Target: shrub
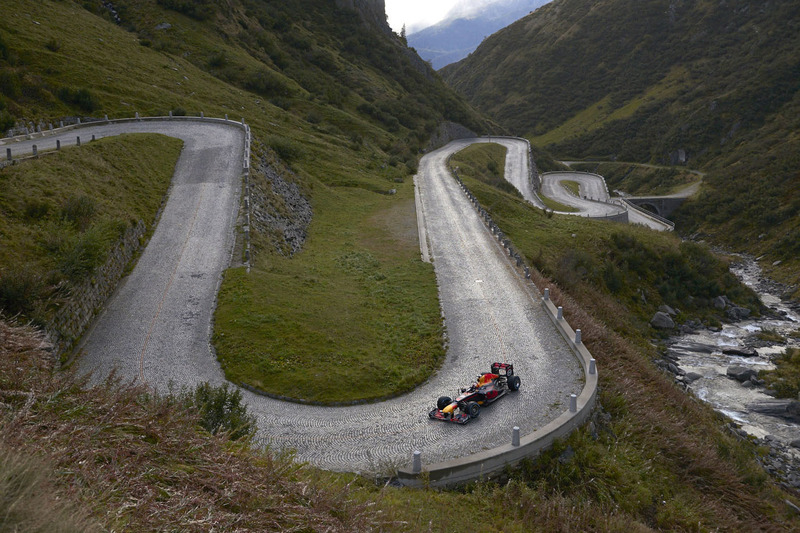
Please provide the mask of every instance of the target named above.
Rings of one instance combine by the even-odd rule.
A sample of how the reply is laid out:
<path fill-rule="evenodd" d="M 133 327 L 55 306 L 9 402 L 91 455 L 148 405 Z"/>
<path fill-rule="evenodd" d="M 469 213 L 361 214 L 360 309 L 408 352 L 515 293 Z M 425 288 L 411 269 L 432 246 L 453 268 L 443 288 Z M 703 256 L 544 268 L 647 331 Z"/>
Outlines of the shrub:
<path fill-rule="evenodd" d="M 245 88 L 266 97 L 283 96 L 287 96 L 291 94 L 290 86 L 278 75 L 269 69 L 263 68 L 252 72 L 244 82 Z"/>
<path fill-rule="evenodd" d="M 88 113 L 93 111 L 99 107 L 99 104 L 95 96 L 87 89 L 83 88 L 79 89 L 62 88 L 57 91 L 58 98 L 62 100 L 64 103 L 78 107 L 81 110 Z"/>
<path fill-rule="evenodd" d="M 271 149 L 277 153 L 280 158 L 287 162 L 291 162 L 301 158 L 305 155 L 305 150 L 300 144 L 290 139 L 277 136 L 269 136 L 267 142 Z"/>
<path fill-rule="evenodd" d="M 186 111 L 185 109 L 181 107 L 177 107 L 172 110 L 173 117 L 174 116 L 186 116 Z"/>
<path fill-rule="evenodd" d="M 254 416 L 248 413 L 239 390 L 231 387 L 226 383 L 222 386 L 213 386 L 206 382 L 199 385 L 192 391 L 184 393 L 183 397 L 186 404 L 200 413 L 200 426 L 215 436 L 221 432 L 226 434 L 230 440 L 250 439 L 256 431 L 256 421 Z"/>
<path fill-rule="evenodd" d="M 53 52 L 58 52 L 61 48 L 61 43 L 54 37 L 52 37 L 45 45 L 45 47 L 49 50 Z"/>
<path fill-rule="evenodd" d="M 212 0 L 157 0 L 158 4 L 166 8 L 183 14 L 200 21 L 209 20 L 216 12 L 216 8 Z"/>
<path fill-rule="evenodd" d="M 796 348 L 787 348 L 784 353 L 777 357 L 774 361 L 776 369 L 768 371 L 761 371 L 758 376 L 765 380 L 767 386 L 775 391 L 778 398 L 787 398 L 800 399 L 800 349 Z"/>
<path fill-rule="evenodd" d="M 11 129 L 14 125 L 15 121 L 13 115 L 12 117 L 7 110 L 3 109 L 0 112 L 0 135 L 7 130 Z"/>
<path fill-rule="evenodd" d="M 58 255 L 58 270 L 71 281 L 75 282 L 80 280 L 89 274 L 105 260 L 107 250 L 114 237 L 110 229 L 102 226 L 94 226 L 85 232 L 74 236 L 63 243 Z"/>
<path fill-rule="evenodd" d="M 26 200 L 23 212 L 24 214 L 24 218 L 29 221 L 36 221 L 41 220 L 46 217 L 49 212 L 50 205 L 47 201 L 33 199 L 35 200 Z"/>
<path fill-rule="evenodd" d="M 32 302 L 36 299 L 41 287 L 41 282 L 38 277 L 32 274 L 30 270 L 20 268 L 8 271 L 0 272 L 0 307 L 7 315 L 28 314 L 32 309 Z"/>
<path fill-rule="evenodd" d="M 65 201 L 62 207 L 62 215 L 65 220 L 74 225 L 80 231 L 84 231 L 89 225 L 96 212 L 96 205 L 94 200 L 84 195 L 79 196 L 71 196 Z"/>

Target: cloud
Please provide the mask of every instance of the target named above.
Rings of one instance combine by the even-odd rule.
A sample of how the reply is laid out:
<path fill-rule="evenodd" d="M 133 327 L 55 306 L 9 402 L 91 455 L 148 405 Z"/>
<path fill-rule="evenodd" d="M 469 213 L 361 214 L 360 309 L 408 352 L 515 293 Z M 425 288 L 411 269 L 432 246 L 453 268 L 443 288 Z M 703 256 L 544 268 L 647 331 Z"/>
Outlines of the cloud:
<path fill-rule="evenodd" d="M 459 3 L 464 0 L 385 0 L 386 9 L 388 22 L 394 31 L 399 32 L 404 24 L 408 33 L 413 33 L 440 21 Z"/>

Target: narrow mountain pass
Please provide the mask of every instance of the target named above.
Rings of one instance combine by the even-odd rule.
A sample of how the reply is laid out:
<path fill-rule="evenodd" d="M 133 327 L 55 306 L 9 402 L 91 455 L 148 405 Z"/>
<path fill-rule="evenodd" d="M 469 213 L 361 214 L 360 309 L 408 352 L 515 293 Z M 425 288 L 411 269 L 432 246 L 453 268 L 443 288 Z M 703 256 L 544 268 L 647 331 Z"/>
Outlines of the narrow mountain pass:
<path fill-rule="evenodd" d="M 460 457 L 509 442 L 514 425 L 526 434 L 546 424 L 567 409 L 570 394 L 581 393 L 582 371 L 572 352 L 546 316 L 535 288 L 520 277 L 447 170 L 446 157 L 466 145 L 454 143 L 423 157 L 415 180 L 425 231 L 440 290 L 440 299 L 447 330 L 448 351 L 444 367 L 414 392 L 381 403 L 336 407 L 326 407 L 285 402 L 242 391 L 251 411 L 257 416 L 259 441 L 275 449 L 294 451 L 296 459 L 330 470 L 384 473 L 410 463 L 413 450 L 421 450 L 424 464 Z M 162 133 L 184 139 L 185 146 L 177 165 L 168 201 L 152 238 L 129 277 L 125 278 L 81 344 L 77 362 L 80 372 L 93 372 L 98 381 L 114 370 L 124 379 L 144 382 L 165 393 L 169 387 L 193 386 L 205 380 L 218 385 L 225 380 L 210 344 L 213 310 L 222 273 L 229 263 L 233 246 L 233 232 L 241 185 L 243 132 L 238 126 L 207 122 L 147 121 L 88 127 L 63 133 L 62 143 L 77 136 L 105 136 L 134 131 Z M 427 415 L 440 395 L 451 395 L 477 378 L 494 361 L 512 362 L 522 381 L 522 389 L 483 411 L 480 417 L 464 427 L 430 420 Z M 59 136 L 32 141 L 42 150 Z M 527 180 L 527 159 L 516 164 Z M 356 381 L 341 386 L 359 387 Z"/>

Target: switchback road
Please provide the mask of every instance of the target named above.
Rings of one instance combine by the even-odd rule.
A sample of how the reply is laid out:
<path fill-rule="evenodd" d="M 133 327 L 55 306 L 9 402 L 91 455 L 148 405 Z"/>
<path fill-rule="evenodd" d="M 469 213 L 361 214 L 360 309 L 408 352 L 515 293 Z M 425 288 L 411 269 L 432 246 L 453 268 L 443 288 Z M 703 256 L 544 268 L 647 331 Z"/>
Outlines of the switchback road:
<path fill-rule="evenodd" d="M 583 376 L 578 362 L 541 307 L 539 293 L 515 271 L 446 168 L 446 157 L 466 145 L 455 143 L 424 156 L 415 180 L 429 252 L 435 268 L 448 338 L 447 359 L 441 370 L 415 391 L 382 403 L 344 407 L 320 407 L 283 402 L 242 391 L 259 424 L 258 439 L 276 449 L 295 450 L 297 459 L 331 470 L 385 473 L 410 463 L 413 450 L 421 450 L 424 464 L 440 461 L 508 443 L 513 426 L 519 426 L 523 435 L 553 420 L 568 407 L 570 394 L 580 394 Z M 126 277 L 82 343 L 78 364 L 82 372 L 94 371 L 100 378 L 114 369 L 125 379 L 142 381 L 163 392 L 170 386 L 192 386 L 205 380 L 218 385 L 225 380 L 210 345 L 213 308 L 221 277 L 230 260 L 241 182 L 242 130 L 236 126 L 195 121 L 155 121 L 93 126 L 11 146 L 16 152 L 34 143 L 42 150 L 59 138 L 66 143 L 77 136 L 107 136 L 127 132 L 147 131 L 180 137 L 186 143 L 176 168 L 167 204 L 153 237 L 130 275 Z M 427 414 L 440 394 L 452 395 L 496 360 L 512 362 L 523 381 L 521 390 L 486 409 L 482 416 L 464 427 L 429 420 Z M 515 164 L 527 175 L 527 160 Z"/>

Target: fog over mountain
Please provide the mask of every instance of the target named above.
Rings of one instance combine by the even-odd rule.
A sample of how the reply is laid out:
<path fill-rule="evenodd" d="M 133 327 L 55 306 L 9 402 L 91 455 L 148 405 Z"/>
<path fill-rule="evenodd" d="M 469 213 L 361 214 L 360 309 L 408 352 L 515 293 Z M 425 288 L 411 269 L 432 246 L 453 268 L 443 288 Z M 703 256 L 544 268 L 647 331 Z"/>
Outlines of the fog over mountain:
<path fill-rule="evenodd" d="M 547 4 L 551 0 L 466 0 L 456 5 L 441 22 L 408 36 L 408 45 L 416 49 L 422 58 L 432 63 L 433 67 L 437 69 L 467 57 L 488 36 L 528 14 L 542 5 Z"/>

